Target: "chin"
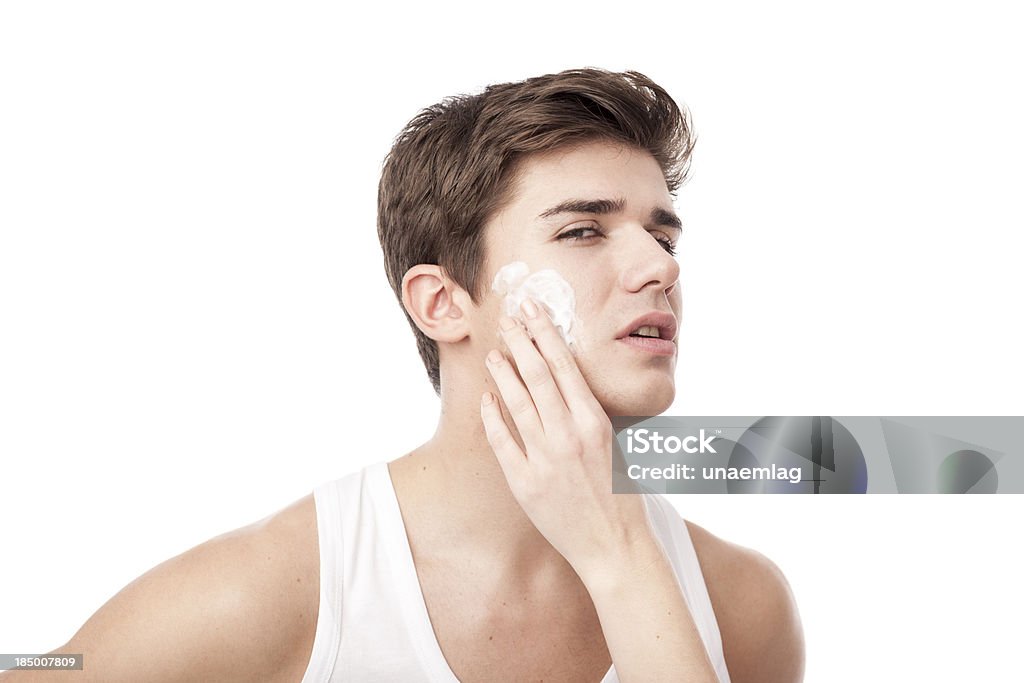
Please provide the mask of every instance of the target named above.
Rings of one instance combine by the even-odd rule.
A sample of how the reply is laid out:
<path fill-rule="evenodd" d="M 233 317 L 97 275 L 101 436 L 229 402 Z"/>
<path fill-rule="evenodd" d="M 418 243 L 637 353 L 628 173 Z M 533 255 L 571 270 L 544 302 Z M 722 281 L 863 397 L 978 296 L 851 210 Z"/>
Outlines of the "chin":
<path fill-rule="evenodd" d="M 670 367 L 660 362 L 655 366 L 637 367 L 635 363 L 624 363 L 620 356 L 600 356 L 596 354 L 584 354 L 576 357 L 580 370 L 594 395 L 609 417 L 628 416 L 655 416 L 661 414 L 671 406 L 675 397 L 675 367 L 674 358 Z"/>
<path fill-rule="evenodd" d="M 626 416 L 658 416 L 670 407 L 675 397 L 675 386 L 670 377 L 663 381 L 659 381 L 642 385 L 638 383 L 634 386 L 626 387 L 620 386 L 612 390 L 595 394 L 604 409 L 609 417 Z"/>

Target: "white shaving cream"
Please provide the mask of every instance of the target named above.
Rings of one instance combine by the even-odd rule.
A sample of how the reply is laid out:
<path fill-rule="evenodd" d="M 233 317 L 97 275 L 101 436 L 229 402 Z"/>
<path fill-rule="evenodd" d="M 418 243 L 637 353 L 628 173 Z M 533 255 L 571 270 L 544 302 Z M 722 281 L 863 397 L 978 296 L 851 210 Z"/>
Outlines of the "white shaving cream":
<path fill-rule="evenodd" d="M 571 286 L 557 271 L 550 269 L 539 270 L 531 274 L 527 263 L 520 261 L 515 261 L 504 266 L 497 272 L 492 285 L 492 291 L 504 296 L 503 304 L 504 314 L 510 317 L 524 322 L 520 306 L 524 299 L 528 297 L 544 308 L 566 343 L 573 351 L 577 350 L 574 334 L 580 323 L 575 314 L 575 294 Z"/>

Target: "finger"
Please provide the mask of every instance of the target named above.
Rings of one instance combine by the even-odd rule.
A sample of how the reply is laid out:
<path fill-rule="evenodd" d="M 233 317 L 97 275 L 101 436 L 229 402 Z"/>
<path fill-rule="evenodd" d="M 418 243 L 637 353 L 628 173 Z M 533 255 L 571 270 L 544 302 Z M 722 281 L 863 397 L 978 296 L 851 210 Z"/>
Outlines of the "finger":
<path fill-rule="evenodd" d="M 535 340 L 539 351 L 544 359 L 559 390 L 560 396 L 571 413 L 578 414 L 584 410 L 603 410 L 583 376 L 573 354 L 544 308 L 528 298 L 521 303 L 527 326 Z"/>
<path fill-rule="evenodd" d="M 512 355 L 519 373 L 539 414 L 545 433 L 551 434 L 553 429 L 564 429 L 569 420 L 569 411 L 547 364 L 541 353 L 530 338 L 525 328 L 515 323 L 511 318 L 503 317 L 500 322 L 503 337 Z"/>
<path fill-rule="evenodd" d="M 504 402 L 524 444 L 529 449 L 541 442 L 544 434 L 543 426 L 531 396 L 508 359 L 498 350 L 490 350 L 485 363 L 496 384 L 501 397 Z"/>
<path fill-rule="evenodd" d="M 504 419 L 498 403 L 490 392 L 486 392 L 481 398 L 481 417 L 488 441 L 511 487 L 516 486 L 515 482 L 520 482 L 525 474 L 527 458 L 516 442 Z"/>

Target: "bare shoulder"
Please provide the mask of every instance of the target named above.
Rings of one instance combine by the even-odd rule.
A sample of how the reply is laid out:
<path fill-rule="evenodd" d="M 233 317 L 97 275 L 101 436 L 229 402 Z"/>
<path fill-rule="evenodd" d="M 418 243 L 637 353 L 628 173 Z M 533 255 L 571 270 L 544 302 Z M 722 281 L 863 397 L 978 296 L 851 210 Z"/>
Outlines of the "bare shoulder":
<path fill-rule="evenodd" d="M 772 561 L 757 551 L 725 541 L 692 522 L 686 521 L 694 547 L 698 557 L 722 636 L 724 652 L 732 683 L 795 683 L 803 679 L 804 665 L 804 644 L 802 626 L 793 593 L 783 573 Z"/>
<path fill-rule="evenodd" d="M 81 681 L 112 683 L 123 681 L 300 681 L 311 653 L 318 611 L 319 563 L 315 508 L 310 494 L 285 508 L 250 525 L 222 534 L 158 565 L 132 582 L 101 607 L 59 652 L 82 652 L 85 666 Z M 49 681 L 41 672 L 12 672 L 10 682 Z"/>

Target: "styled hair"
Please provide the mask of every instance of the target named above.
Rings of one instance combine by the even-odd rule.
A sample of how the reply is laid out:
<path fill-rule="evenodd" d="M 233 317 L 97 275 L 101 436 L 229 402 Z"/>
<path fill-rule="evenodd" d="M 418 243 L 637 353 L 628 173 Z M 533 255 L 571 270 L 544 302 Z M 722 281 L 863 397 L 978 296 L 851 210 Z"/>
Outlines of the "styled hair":
<path fill-rule="evenodd" d="M 478 303 L 488 284 L 480 281 L 485 259 L 482 227 L 513 198 L 520 164 L 527 156 L 597 139 L 625 143 L 650 153 L 662 170 L 669 193 L 673 197 L 687 175 L 694 138 L 688 112 L 675 103 L 663 89 L 638 71 L 617 73 L 595 68 L 582 68 L 487 87 L 481 94 L 451 96 L 419 112 L 402 130 L 384 162 L 378 192 L 378 232 L 389 282 L 401 304 L 403 276 L 417 263 L 442 266 L 448 278 L 466 290 L 474 303 Z M 433 388 L 440 396 L 440 369 L 437 343 L 422 333 L 405 310 Z"/>

